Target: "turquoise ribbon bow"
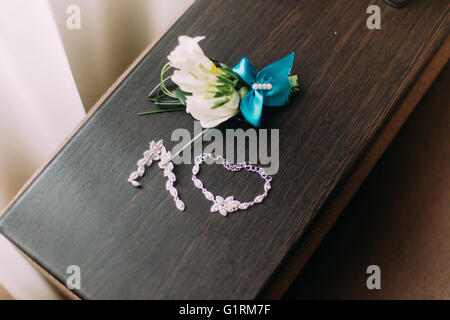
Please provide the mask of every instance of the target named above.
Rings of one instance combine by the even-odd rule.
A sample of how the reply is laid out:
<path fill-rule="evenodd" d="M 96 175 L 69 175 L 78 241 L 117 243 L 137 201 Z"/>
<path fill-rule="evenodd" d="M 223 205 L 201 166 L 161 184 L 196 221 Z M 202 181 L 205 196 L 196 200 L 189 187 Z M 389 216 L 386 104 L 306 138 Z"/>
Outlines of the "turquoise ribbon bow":
<path fill-rule="evenodd" d="M 263 106 L 282 106 L 287 104 L 289 100 L 291 92 L 291 84 L 288 78 L 290 74 L 294 59 L 294 51 L 291 54 L 265 67 L 256 74 L 255 68 L 246 57 L 242 58 L 240 62 L 231 70 L 242 78 L 242 80 L 252 88 L 240 102 L 240 110 L 245 119 L 251 124 L 256 127 L 260 125 Z"/>

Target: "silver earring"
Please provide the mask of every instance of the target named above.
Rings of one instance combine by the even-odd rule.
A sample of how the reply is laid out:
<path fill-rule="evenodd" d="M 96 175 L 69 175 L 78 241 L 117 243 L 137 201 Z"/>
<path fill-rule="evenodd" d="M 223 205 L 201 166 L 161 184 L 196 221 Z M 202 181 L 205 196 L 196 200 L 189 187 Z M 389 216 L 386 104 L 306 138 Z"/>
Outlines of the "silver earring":
<path fill-rule="evenodd" d="M 173 185 L 176 180 L 176 176 L 173 172 L 174 167 L 173 163 L 169 161 L 171 157 L 171 152 L 166 150 L 163 144 L 163 140 L 159 140 L 158 142 L 152 141 L 149 144 L 149 149 L 144 152 L 143 155 L 144 157 L 137 162 L 138 169 L 130 174 L 128 181 L 135 187 L 140 187 L 141 183 L 136 180 L 142 177 L 145 173 L 145 167 L 151 166 L 154 161 L 159 161 L 158 166 L 164 171 L 164 175 L 167 179 L 166 186 L 165 184 L 166 189 L 170 194 L 173 198 L 177 209 L 181 211 L 185 211 L 185 205 L 183 201 L 178 197 L 178 193 L 177 189 Z"/>

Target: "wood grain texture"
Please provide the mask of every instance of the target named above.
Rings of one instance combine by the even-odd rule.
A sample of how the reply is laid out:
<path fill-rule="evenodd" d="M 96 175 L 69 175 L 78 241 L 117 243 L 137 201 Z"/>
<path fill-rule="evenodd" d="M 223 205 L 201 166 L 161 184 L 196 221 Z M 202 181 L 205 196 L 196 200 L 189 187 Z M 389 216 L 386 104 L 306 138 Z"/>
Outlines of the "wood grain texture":
<path fill-rule="evenodd" d="M 416 0 L 400 11 L 382 4 L 382 30 L 367 30 L 365 10 L 371 1 L 219 1 L 198 0 L 150 51 L 71 139 L 46 168 L 11 206 L 0 222 L 0 231 L 60 281 L 65 282 L 67 265 L 78 264 L 82 271 L 82 288 L 75 293 L 84 298 L 256 298 L 299 242 L 302 236 L 336 188 L 352 170 L 380 129 L 397 107 L 448 33 L 448 1 Z M 176 168 L 179 190 L 188 207 L 185 213 L 178 213 L 164 187 L 164 180 L 159 169 L 149 168 L 142 191 L 133 188 L 125 181 L 150 139 L 162 138 L 169 143 L 171 132 L 178 127 L 192 129 L 192 118 L 181 112 L 137 118 L 135 113 L 153 108 L 146 97 L 149 88 L 158 81 L 159 70 L 180 34 L 207 35 L 201 46 L 212 57 L 234 65 L 244 54 L 259 68 L 295 50 L 296 54 L 293 71 L 300 75 L 303 94 L 292 99 L 289 107 L 264 111 L 263 128 L 280 128 L 280 168 L 272 183 L 273 189 L 264 204 L 226 218 L 208 213 L 210 204 L 190 183 L 190 166 L 182 165 Z M 254 176 L 243 174 L 233 175 L 213 166 L 202 171 L 202 178 L 215 193 L 239 195 L 241 199 L 250 199 L 260 191 L 261 184 Z M 239 127 L 241 123 L 231 122 L 225 127 Z"/>
<path fill-rule="evenodd" d="M 411 0 L 384 0 L 387 4 L 391 5 L 396 8 L 401 8 L 407 5 L 410 1 Z"/>
<path fill-rule="evenodd" d="M 375 138 L 348 175 L 333 192 L 320 211 L 312 224 L 302 237 L 301 242 L 296 246 L 295 250 L 281 267 L 278 272 L 268 284 L 259 297 L 266 299 L 280 299 L 318 247 L 325 236 L 332 227 L 371 171 L 415 108 L 446 64 L 450 56 L 450 37 L 447 37 L 444 43 L 434 56 L 408 93 L 384 126 L 377 134 Z"/>

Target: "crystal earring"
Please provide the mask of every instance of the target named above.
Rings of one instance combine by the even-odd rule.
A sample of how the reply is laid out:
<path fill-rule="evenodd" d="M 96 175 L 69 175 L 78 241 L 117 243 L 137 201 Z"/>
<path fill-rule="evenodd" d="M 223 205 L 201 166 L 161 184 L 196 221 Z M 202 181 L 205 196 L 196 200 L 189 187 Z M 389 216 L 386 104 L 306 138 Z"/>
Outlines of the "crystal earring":
<path fill-rule="evenodd" d="M 185 211 L 185 205 L 183 201 L 178 197 L 178 193 L 177 189 L 173 185 L 176 180 L 176 176 L 173 172 L 174 166 L 172 162 L 173 161 L 169 161 L 171 157 L 171 152 L 166 150 L 163 144 L 163 140 L 159 140 L 158 142 L 152 141 L 149 144 L 149 149 L 144 152 L 143 155 L 144 157 L 137 162 L 138 169 L 130 174 L 128 181 L 135 187 L 140 187 L 141 183 L 136 180 L 142 177 L 145 173 L 145 166 L 149 167 L 155 161 L 159 161 L 158 166 L 164 171 L 164 175 L 167 179 L 166 186 L 165 184 L 166 189 L 170 194 L 173 198 L 177 209 L 181 211 Z"/>

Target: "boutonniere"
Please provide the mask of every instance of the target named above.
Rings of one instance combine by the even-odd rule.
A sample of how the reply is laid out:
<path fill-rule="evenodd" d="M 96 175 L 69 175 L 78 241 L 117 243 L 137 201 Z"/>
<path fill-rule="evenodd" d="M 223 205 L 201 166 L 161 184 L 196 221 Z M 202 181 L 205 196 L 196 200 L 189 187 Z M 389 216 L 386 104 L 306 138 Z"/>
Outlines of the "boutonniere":
<path fill-rule="evenodd" d="M 168 56 L 168 61 L 163 67 L 160 74 L 160 83 L 150 92 L 149 97 L 155 104 L 161 106 L 161 109 L 137 114 L 142 115 L 173 111 L 180 111 L 184 110 L 198 120 L 205 129 L 184 147 L 174 154 L 171 159 L 175 157 L 206 133 L 209 129 L 217 126 L 221 123 L 240 114 L 248 122 L 255 127 L 259 127 L 264 106 L 270 107 L 286 105 L 289 101 L 291 93 L 299 90 L 298 79 L 297 75 L 290 75 L 294 59 L 293 53 L 263 68 L 258 72 L 245 56 L 233 69 L 221 62 L 208 58 L 198 44 L 205 37 L 196 37 L 180 36 L 178 45 Z M 175 84 L 175 88 L 169 89 L 167 83 L 170 81 Z M 167 76 L 167 71 L 174 69 L 172 75 Z"/>

